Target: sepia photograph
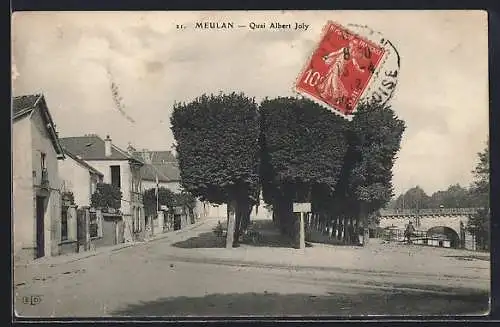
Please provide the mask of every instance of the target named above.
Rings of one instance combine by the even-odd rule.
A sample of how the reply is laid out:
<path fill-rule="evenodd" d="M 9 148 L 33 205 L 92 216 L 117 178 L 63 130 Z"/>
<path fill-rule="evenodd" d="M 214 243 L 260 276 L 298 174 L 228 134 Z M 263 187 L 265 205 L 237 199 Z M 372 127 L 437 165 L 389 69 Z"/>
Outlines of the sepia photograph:
<path fill-rule="evenodd" d="M 14 12 L 11 21 L 12 104 L 11 108 L 12 162 L 12 239 L 13 313 L 17 318 L 51 319 L 233 317 L 347 317 L 484 316 L 490 313 L 490 195 L 488 33 L 487 12 L 475 10 L 384 10 L 283 11 L 204 11 Z"/>

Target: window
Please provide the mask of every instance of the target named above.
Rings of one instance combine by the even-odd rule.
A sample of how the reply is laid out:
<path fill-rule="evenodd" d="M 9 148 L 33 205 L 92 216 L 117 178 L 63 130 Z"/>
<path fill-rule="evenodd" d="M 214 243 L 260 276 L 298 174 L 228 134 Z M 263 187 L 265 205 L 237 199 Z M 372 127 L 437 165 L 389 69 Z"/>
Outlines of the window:
<path fill-rule="evenodd" d="M 98 225 L 97 216 L 95 212 L 90 212 L 89 232 L 91 238 L 99 237 L 98 236 Z"/>
<path fill-rule="evenodd" d="M 41 169 L 43 172 L 46 168 L 46 155 L 45 153 L 41 153 Z"/>
<path fill-rule="evenodd" d="M 41 184 L 46 184 L 48 181 L 48 176 L 46 166 L 46 155 L 45 153 L 41 153 Z"/>
<path fill-rule="evenodd" d="M 62 207 L 61 220 L 61 241 L 64 241 L 68 239 L 68 207 L 64 206 Z"/>
<path fill-rule="evenodd" d="M 114 166 L 110 166 L 111 170 L 111 184 L 116 187 L 119 188 L 121 188 L 121 180 L 120 182 L 121 177 L 120 170 L 120 166 L 118 165 Z"/>

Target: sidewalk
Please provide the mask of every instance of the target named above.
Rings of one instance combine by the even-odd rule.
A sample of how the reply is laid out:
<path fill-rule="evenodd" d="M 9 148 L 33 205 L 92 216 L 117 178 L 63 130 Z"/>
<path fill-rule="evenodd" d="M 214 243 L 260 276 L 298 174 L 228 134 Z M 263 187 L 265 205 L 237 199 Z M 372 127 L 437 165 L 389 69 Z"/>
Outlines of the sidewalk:
<path fill-rule="evenodd" d="M 182 234 L 188 231 L 190 231 L 206 223 L 210 220 L 210 218 L 206 218 L 196 222 L 193 224 L 189 225 L 183 229 L 174 231 L 170 231 L 159 234 L 148 236 L 145 241 L 146 243 L 166 238 L 172 237 L 173 235 L 177 235 Z"/>
<path fill-rule="evenodd" d="M 116 245 L 99 247 L 92 250 L 76 253 L 65 254 L 51 257 L 49 256 L 45 257 L 26 263 L 14 263 L 14 266 L 20 267 L 24 266 L 24 267 L 40 265 L 47 265 L 52 266 L 70 263 L 92 257 L 104 254 L 108 254 L 122 250 L 130 247 L 143 245 L 153 241 L 173 237 L 171 236 L 182 234 L 192 230 L 204 224 L 208 220 L 201 220 L 180 230 L 166 232 L 148 237 L 143 241 L 135 241 L 117 244 Z"/>
<path fill-rule="evenodd" d="M 440 276 L 444 278 L 476 279 L 484 281 L 490 280 L 490 265 L 489 256 L 466 250 L 428 247 L 416 245 L 390 244 L 384 244 L 380 239 L 371 239 L 366 247 L 312 243 L 312 247 L 300 250 L 278 242 L 270 242 L 278 237 L 271 233 L 275 230 L 271 223 L 266 221 L 255 221 L 254 225 L 264 237 L 258 244 L 241 244 L 239 248 L 225 249 L 222 243 L 216 245 L 211 234 L 201 235 L 192 239 L 181 247 L 171 247 L 165 255 L 173 260 L 241 266 L 294 269 L 307 269 L 331 271 L 370 272 L 389 275 L 398 274 L 405 274 L 409 276 Z"/>
<path fill-rule="evenodd" d="M 456 258 L 457 253 L 441 251 L 430 252 L 430 248 L 414 248 L 384 249 L 374 243 L 374 246 L 362 248 L 356 247 L 328 247 L 319 245 L 303 250 L 287 248 L 243 247 L 230 249 L 220 248 L 177 249 L 168 255 L 169 259 L 191 262 L 228 265 L 242 267 L 253 267 L 309 270 L 340 271 L 355 273 L 360 272 L 369 272 L 388 275 L 403 274 L 410 276 L 440 276 L 441 278 L 490 280 L 490 262 L 483 260 L 461 260 Z"/>

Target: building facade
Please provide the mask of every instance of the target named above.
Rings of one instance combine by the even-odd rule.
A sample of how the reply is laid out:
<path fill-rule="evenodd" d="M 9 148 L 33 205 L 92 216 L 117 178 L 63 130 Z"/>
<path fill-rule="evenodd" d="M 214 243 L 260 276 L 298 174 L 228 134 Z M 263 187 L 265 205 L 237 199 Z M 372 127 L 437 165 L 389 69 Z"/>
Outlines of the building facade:
<path fill-rule="evenodd" d="M 182 191 L 180 175 L 180 171 L 175 156 L 169 151 L 152 151 L 144 149 L 141 151 L 137 151 L 129 145 L 128 150 L 131 155 L 145 163 L 143 167 L 141 167 L 142 187 L 142 192 L 158 187 L 163 187 L 168 189 L 175 193 L 179 193 Z"/>
<path fill-rule="evenodd" d="M 12 159 L 13 179 L 13 231 L 14 247 L 13 251 L 15 261 L 24 261 L 51 255 L 58 255 L 61 230 L 61 183 L 58 171 L 58 160 L 64 159 L 64 154 L 60 144 L 56 128 L 43 95 L 27 95 L 13 98 L 13 108 L 12 145 L 13 155 Z"/>
<path fill-rule="evenodd" d="M 77 156 L 66 150 L 64 150 L 65 156 L 65 160 L 59 161 L 59 172 L 62 183 L 63 191 L 67 191 L 73 193 L 75 204 L 80 207 L 84 206 L 91 207 L 91 197 L 97 188 L 97 184 L 103 182 L 104 174 L 93 167 Z"/>
<path fill-rule="evenodd" d="M 61 138 L 61 142 L 68 151 L 77 156 L 99 171 L 103 174 L 103 182 L 114 185 L 122 191 L 121 211 L 124 224 L 124 238 L 125 242 L 140 240 L 144 239 L 145 220 L 144 213 L 144 208 L 142 200 L 142 187 L 141 168 L 144 163 L 113 144 L 109 136 L 103 139 L 96 135 L 84 135 L 86 136 Z"/>

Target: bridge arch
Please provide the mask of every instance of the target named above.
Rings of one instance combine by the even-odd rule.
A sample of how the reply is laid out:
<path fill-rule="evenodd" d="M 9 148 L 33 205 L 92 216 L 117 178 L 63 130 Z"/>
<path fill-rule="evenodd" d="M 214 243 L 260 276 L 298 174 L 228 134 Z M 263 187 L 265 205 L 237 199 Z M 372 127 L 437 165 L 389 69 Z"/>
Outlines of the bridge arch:
<path fill-rule="evenodd" d="M 450 247 L 454 248 L 458 248 L 460 245 L 460 238 L 459 233 L 452 228 L 445 226 L 436 226 L 429 228 L 426 233 L 428 238 L 438 239 L 445 240 L 449 240 L 450 242 Z"/>

